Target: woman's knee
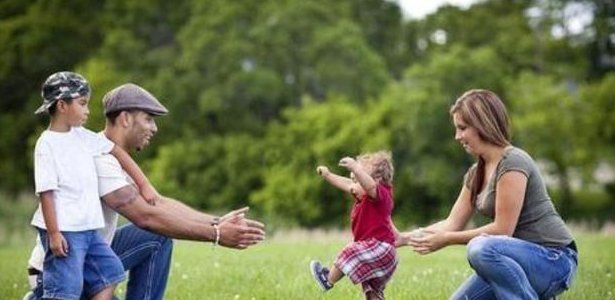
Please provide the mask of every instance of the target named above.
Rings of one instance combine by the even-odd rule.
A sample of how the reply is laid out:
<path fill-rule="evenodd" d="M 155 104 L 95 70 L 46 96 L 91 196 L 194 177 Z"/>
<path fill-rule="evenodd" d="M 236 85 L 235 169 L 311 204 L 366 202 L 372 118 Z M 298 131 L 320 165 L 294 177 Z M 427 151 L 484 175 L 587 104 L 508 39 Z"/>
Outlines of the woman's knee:
<path fill-rule="evenodd" d="M 497 237 L 493 236 L 485 235 L 481 235 L 472 239 L 467 245 L 467 258 L 471 265 L 475 266 L 480 264 L 483 259 L 490 253 L 494 250 L 494 247 L 497 243 Z"/>

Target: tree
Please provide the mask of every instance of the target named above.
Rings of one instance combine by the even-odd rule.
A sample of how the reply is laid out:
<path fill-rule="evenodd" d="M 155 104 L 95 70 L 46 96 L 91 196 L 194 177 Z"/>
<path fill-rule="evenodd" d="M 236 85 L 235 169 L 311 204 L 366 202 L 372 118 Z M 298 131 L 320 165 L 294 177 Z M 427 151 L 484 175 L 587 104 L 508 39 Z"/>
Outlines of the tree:
<path fill-rule="evenodd" d="M 353 104 L 343 98 L 335 98 L 321 104 L 308 99 L 302 109 L 290 108 L 285 111 L 283 120 L 270 125 L 264 143 L 264 167 L 262 171 L 263 187 L 251 194 L 251 203 L 262 208 L 266 216 L 282 218 L 282 223 L 306 226 L 347 223 L 347 218 L 340 218 L 347 214 L 352 204 L 352 200 L 324 182 L 315 172 L 316 167 L 321 164 L 327 165 L 335 172 L 346 175 L 344 171 L 335 166 L 343 156 L 355 156 L 363 152 L 390 148 L 390 134 L 386 126 L 392 107 L 375 102 L 368 102 L 364 106 Z"/>
<path fill-rule="evenodd" d="M 30 154 L 35 138 L 43 129 L 46 119 L 34 116 L 33 112 L 42 102 L 40 95 L 40 87 L 46 77 L 57 71 L 72 70 L 98 47 L 101 36 L 98 13 L 104 2 L 89 3 L 78 1 L 63 2 L 42 0 L 29 3 L 17 1 L 3 1 L 0 5 L 0 62 L 0 108 L 3 112 L 0 118 L 0 127 L 6 129 L 1 131 L 0 136 L 2 143 L 0 147 L 0 188 L 17 193 L 27 187 L 32 180 L 32 166 Z"/>
<path fill-rule="evenodd" d="M 579 166 L 584 147 L 580 142 L 580 135 L 570 134 L 577 131 L 582 132 L 585 128 L 579 128 L 579 112 L 582 108 L 577 92 L 570 89 L 565 83 L 556 81 L 553 77 L 528 73 L 524 73 L 518 79 L 511 82 L 508 89 L 507 97 L 513 104 L 511 108 L 511 119 L 519 142 L 536 158 L 546 160 L 547 165 L 552 164 L 553 169 L 546 171 L 554 173 L 558 180 L 559 203 L 560 211 L 563 216 L 569 215 L 572 207 L 573 200 L 571 186 L 571 173 L 574 166 Z"/>

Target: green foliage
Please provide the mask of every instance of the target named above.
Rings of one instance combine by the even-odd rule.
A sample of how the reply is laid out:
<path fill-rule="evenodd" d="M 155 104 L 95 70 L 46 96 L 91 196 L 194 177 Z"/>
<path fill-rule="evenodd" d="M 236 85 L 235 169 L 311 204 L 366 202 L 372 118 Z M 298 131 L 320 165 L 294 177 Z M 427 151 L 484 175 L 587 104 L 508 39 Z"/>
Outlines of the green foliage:
<path fill-rule="evenodd" d="M 150 179 L 161 193 L 172 196 L 195 207 L 203 209 L 227 209 L 236 208 L 247 205 L 249 192 L 260 185 L 259 171 L 261 167 L 261 148 L 257 140 L 244 135 L 221 137 L 215 136 L 200 140 L 184 139 L 161 147 L 157 159 L 151 163 Z M 258 208 L 252 209 L 258 212 Z"/>
<path fill-rule="evenodd" d="M 136 156 L 162 192 L 201 208 L 220 210 L 247 204 L 275 222 L 308 226 L 345 224 L 350 201 L 318 179 L 313 172 L 318 163 L 334 166 L 340 157 L 383 148 L 392 150 L 395 167 L 396 222 L 400 224 L 422 223 L 445 216 L 458 191 L 462 176 L 473 160 L 455 144 L 448 109 L 457 96 L 469 88 L 486 88 L 501 94 L 508 105 L 515 131 L 514 141 L 545 163 L 548 175 L 557 178 L 557 202 L 591 215 L 592 205 L 582 208 L 583 191 L 606 190 L 614 183 L 592 178 L 597 165 L 613 166 L 615 155 L 613 50 L 611 38 L 613 13 L 601 1 L 479 1 L 466 10 L 448 5 L 421 20 L 403 20 L 397 3 L 390 1 L 222 1 L 133 1 L 111 0 L 95 2 L 39 0 L 35 1 L 3 1 L 0 5 L 0 164 L 0 189 L 12 194 L 32 188 L 32 148 L 48 119 L 31 114 L 40 103 L 40 84 L 50 74 L 63 69 L 80 71 L 93 83 L 89 129 L 100 130 L 104 123 L 100 98 L 110 89 L 129 80 L 147 88 L 169 108 L 170 114 L 156 120 L 160 130 L 152 147 Z M 568 4 L 580 4 L 594 17 L 583 32 L 553 35 L 571 21 L 566 9 Z"/>
<path fill-rule="evenodd" d="M 614 157 L 615 133 L 615 100 L 615 91 L 612 86 L 615 86 L 615 74 L 609 74 L 599 81 L 581 86 L 580 93 L 581 111 L 577 110 L 578 118 L 585 129 L 580 137 L 582 138 L 586 146 L 585 151 L 589 152 L 588 155 L 593 155 L 599 160 L 608 160 L 612 162 Z"/>
<path fill-rule="evenodd" d="M 33 112 L 42 102 L 40 95 L 40 86 L 47 76 L 55 72 L 72 68 L 81 60 L 88 56 L 97 47 L 100 35 L 96 11 L 101 7 L 98 2 L 92 4 L 79 1 L 70 1 L 66 3 L 58 1 L 35 1 L 28 4 L 14 1 L 5 1 L 0 4 L 2 18 L 0 18 L 0 79 L 0 127 L 0 139 L 2 143 L 0 147 L 0 189 L 7 190 L 15 194 L 30 186 L 32 175 L 30 156 L 24 155 L 32 150 L 28 137 L 40 133 L 39 127 L 48 120 L 34 116 Z"/>
<path fill-rule="evenodd" d="M 345 156 L 355 156 L 363 152 L 373 151 L 381 149 L 390 149 L 390 134 L 384 125 L 388 120 L 392 107 L 369 101 L 365 106 L 356 106 L 344 99 L 334 99 L 325 103 L 317 103 L 307 99 L 302 109 L 290 109 L 285 111 L 283 122 L 272 124 L 264 141 L 264 157 L 263 188 L 252 194 L 251 201 L 257 206 L 261 206 L 267 215 L 283 215 L 288 222 L 310 226 L 326 223 L 339 223 L 349 210 L 352 200 L 324 182 L 315 172 L 316 167 L 321 164 L 329 166 L 333 172 L 347 176 L 343 170 L 335 167 L 340 159 Z"/>

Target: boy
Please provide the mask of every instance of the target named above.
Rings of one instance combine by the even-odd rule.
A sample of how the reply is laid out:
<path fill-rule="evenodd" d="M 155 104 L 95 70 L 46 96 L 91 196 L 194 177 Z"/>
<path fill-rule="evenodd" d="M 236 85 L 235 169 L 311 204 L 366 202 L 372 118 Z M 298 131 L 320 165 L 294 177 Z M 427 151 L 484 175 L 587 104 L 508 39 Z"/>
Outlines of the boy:
<path fill-rule="evenodd" d="M 92 294 L 86 296 L 96 299 L 111 299 L 115 284 L 125 279 L 123 267 L 119 259 L 95 230 L 104 227 L 104 222 L 98 192 L 98 184 L 94 156 L 111 152 L 133 178 L 137 178 L 136 182 L 146 198 L 152 201 L 158 196 L 141 171 L 128 154 L 108 140 L 82 127 L 89 114 L 88 106 L 90 90 L 87 80 L 81 75 L 71 72 L 60 72 L 50 75 L 43 85 L 42 92 L 43 103 L 34 114 L 47 113 L 51 116 L 48 129 L 43 132 L 36 143 L 34 157 L 35 184 L 36 192 L 40 199 L 39 206 L 32 219 L 32 225 L 36 227 L 45 249 L 44 273 L 43 278 L 44 298 L 63 299 L 79 299 L 84 284 L 91 287 Z"/>

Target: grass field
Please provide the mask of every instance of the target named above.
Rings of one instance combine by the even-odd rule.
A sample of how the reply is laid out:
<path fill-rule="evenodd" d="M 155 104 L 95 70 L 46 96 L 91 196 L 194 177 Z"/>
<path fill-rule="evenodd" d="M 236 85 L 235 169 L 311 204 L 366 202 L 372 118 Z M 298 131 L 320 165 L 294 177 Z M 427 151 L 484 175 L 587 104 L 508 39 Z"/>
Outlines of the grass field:
<path fill-rule="evenodd" d="M 344 279 L 332 290 L 326 293 L 321 292 L 311 278 L 308 266 L 310 259 L 319 259 L 329 264 L 344 244 L 344 239 L 308 235 L 301 237 L 277 237 L 247 251 L 237 251 L 220 248 L 213 249 L 209 244 L 189 242 L 179 242 L 175 244 L 170 280 L 165 299 L 363 299 L 359 286 L 354 286 Z M 405 247 L 400 252 L 400 264 L 386 291 L 387 299 L 446 299 L 471 272 L 465 259 L 465 247 L 455 246 L 427 256 L 418 256 Z M 580 253 L 579 271 L 572 288 L 557 299 L 615 299 L 615 235 L 583 233 L 576 235 Z M 1 246 L 0 251 L 0 299 L 20 299 L 27 290 L 25 275 L 25 266 L 30 249 L 26 246 Z M 125 287 L 119 286 L 119 293 L 123 291 Z"/>

